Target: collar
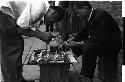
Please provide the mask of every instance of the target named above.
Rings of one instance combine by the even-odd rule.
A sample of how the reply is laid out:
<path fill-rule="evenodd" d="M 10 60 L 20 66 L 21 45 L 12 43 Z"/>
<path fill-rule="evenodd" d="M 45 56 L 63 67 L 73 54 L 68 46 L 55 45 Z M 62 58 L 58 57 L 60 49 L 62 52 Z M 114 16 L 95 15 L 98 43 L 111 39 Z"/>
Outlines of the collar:
<path fill-rule="evenodd" d="M 92 9 L 88 19 L 87 20 L 89 21 L 91 17 L 93 12 L 93 7 Z"/>

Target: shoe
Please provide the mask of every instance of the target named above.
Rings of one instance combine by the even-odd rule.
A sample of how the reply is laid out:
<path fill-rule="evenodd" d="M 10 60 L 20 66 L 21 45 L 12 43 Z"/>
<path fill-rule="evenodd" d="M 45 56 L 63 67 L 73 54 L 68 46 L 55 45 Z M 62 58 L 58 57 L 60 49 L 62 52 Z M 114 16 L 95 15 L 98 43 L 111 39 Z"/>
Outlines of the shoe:
<path fill-rule="evenodd" d="M 23 78 L 21 82 L 36 82 L 34 80 L 30 81 L 28 81 Z"/>

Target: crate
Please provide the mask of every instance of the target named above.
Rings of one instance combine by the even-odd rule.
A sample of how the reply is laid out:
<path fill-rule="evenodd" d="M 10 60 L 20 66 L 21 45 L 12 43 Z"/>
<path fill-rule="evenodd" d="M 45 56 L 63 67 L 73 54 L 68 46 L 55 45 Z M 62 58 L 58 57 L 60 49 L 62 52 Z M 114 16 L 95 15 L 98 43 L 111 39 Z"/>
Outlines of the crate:
<path fill-rule="evenodd" d="M 70 63 L 58 63 L 54 62 L 56 63 L 45 63 L 39 64 L 40 68 L 40 82 L 69 82 L 69 73 Z"/>

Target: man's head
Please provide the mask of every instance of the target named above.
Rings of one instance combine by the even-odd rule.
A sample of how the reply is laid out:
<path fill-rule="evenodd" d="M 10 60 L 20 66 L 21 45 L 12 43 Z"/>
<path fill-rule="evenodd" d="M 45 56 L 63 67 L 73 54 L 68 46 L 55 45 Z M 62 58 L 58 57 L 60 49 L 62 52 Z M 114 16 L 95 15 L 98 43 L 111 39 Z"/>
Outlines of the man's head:
<path fill-rule="evenodd" d="M 48 1 L 48 2 L 50 6 L 55 6 L 55 1 Z"/>
<path fill-rule="evenodd" d="M 77 7 L 77 11 L 78 15 L 80 18 L 81 19 L 87 19 L 89 17 L 92 7 L 88 1 L 78 1 L 77 4 L 78 4 Z"/>
<path fill-rule="evenodd" d="M 54 23 L 58 22 L 63 18 L 65 10 L 64 12 L 64 9 L 60 8 L 62 7 L 55 6 L 51 6 L 47 12 L 44 17 L 44 21 L 47 23 Z"/>

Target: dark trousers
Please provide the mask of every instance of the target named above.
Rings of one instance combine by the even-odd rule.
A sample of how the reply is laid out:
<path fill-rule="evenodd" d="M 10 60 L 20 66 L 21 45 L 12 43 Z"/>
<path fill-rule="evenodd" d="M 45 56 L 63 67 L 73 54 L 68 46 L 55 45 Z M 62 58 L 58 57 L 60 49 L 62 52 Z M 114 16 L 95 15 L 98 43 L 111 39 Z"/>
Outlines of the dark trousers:
<path fill-rule="evenodd" d="M 115 56 L 110 57 L 112 56 L 108 57 L 104 58 L 106 57 L 99 57 L 98 66 L 99 74 L 98 72 L 98 77 L 105 82 L 118 82 L 118 56 L 117 55 Z"/>
<path fill-rule="evenodd" d="M 1 71 L 3 76 L 4 82 L 21 82 L 22 78 L 23 78 L 22 75 L 23 69 L 22 71 L 23 65 L 22 67 L 22 62 L 23 48 L 24 50 L 23 44 L 21 45 L 14 44 L 6 46 L 5 43 L 7 44 L 11 41 L 5 42 L 6 41 L 1 41 Z"/>
<path fill-rule="evenodd" d="M 117 79 L 118 75 L 118 54 L 120 50 L 120 46 L 119 45 L 117 46 L 113 46 L 109 44 L 91 43 L 93 42 L 89 43 L 85 43 L 82 45 L 80 46 L 82 47 L 76 47 L 79 48 L 75 51 L 74 49 L 76 48 L 73 48 L 74 53 L 77 53 L 78 52 L 77 57 L 78 56 L 79 56 L 78 54 L 81 54 L 82 52 L 82 66 L 81 73 L 82 75 L 92 79 L 94 78 L 94 74 L 96 66 L 97 55 L 100 59 L 101 60 L 103 60 L 102 63 L 100 61 L 99 69 L 102 73 L 103 70 L 104 75 L 104 79 L 106 80 L 110 80 L 109 82 L 113 82 L 111 80 L 113 79 Z M 101 68 L 102 67 L 104 68 Z"/>

